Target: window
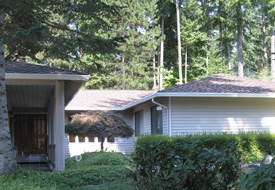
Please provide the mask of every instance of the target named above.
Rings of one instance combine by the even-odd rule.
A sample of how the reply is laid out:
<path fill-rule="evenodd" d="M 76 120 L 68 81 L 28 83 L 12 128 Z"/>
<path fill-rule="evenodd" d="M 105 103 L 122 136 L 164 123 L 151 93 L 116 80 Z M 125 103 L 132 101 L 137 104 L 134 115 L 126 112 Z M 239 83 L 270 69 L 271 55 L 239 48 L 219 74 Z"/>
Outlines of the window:
<path fill-rule="evenodd" d="M 95 138 L 93 137 L 88 137 L 88 142 L 95 142 Z"/>
<path fill-rule="evenodd" d="M 69 136 L 69 142 L 75 142 L 75 136 Z"/>
<path fill-rule="evenodd" d="M 143 110 L 136 112 L 135 113 L 135 136 L 141 135 L 143 130 Z"/>
<path fill-rule="evenodd" d="M 79 142 L 85 142 L 85 137 L 79 137 L 78 135 Z"/>
<path fill-rule="evenodd" d="M 151 134 L 162 134 L 163 132 L 163 128 L 162 111 L 162 107 L 158 107 L 156 106 L 151 108 Z"/>
<path fill-rule="evenodd" d="M 108 137 L 107 139 L 107 143 L 108 142 L 114 143 L 115 139 L 114 141 L 114 137 Z"/>

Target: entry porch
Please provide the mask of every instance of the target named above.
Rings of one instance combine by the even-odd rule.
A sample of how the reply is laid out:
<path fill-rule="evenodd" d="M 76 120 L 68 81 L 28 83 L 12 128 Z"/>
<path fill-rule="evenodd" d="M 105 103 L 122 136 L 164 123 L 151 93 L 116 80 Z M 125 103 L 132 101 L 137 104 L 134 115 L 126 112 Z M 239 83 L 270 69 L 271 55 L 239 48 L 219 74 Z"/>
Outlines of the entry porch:
<path fill-rule="evenodd" d="M 54 171 L 61 171 L 65 169 L 65 137 L 64 108 L 69 102 L 82 85 L 89 77 L 89 75 L 69 71 L 60 69 L 23 63 L 10 62 L 5 64 L 6 70 L 6 83 L 7 101 L 9 116 L 9 121 L 11 137 L 12 142 L 16 156 L 17 162 L 22 164 L 31 163 L 46 163 Z"/>

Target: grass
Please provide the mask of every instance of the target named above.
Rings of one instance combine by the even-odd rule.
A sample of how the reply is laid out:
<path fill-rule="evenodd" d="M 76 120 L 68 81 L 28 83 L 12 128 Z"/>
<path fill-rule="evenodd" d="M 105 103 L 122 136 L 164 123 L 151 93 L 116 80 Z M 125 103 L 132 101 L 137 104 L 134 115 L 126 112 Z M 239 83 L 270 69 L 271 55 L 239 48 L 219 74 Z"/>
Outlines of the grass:
<path fill-rule="evenodd" d="M 132 183 L 131 185 L 131 181 L 127 181 L 129 182 L 120 182 L 108 183 L 97 185 L 91 185 L 77 188 L 79 189 L 77 190 L 131 190 L 135 189 L 133 185 Z"/>
<path fill-rule="evenodd" d="M 5 175 L 0 178 L 0 189 L 11 190 L 17 189 L 24 190 L 36 190 L 53 189 L 51 190 L 60 189 L 96 189 L 100 190 L 117 189 L 132 189 L 131 179 L 127 176 L 127 168 L 129 168 L 131 158 L 129 156 L 117 153 L 98 152 L 96 153 L 83 154 L 80 162 L 78 167 L 74 157 L 66 160 L 66 170 L 61 172 L 53 172 L 55 173 L 46 172 L 32 171 L 20 168 L 17 169 L 14 173 L 9 175 Z"/>

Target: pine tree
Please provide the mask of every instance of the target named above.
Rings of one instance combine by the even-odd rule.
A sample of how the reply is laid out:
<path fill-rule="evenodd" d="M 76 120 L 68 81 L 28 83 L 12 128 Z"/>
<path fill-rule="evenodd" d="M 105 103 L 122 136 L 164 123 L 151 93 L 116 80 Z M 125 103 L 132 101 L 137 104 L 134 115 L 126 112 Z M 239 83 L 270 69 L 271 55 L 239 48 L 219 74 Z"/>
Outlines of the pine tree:
<path fill-rule="evenodd" d="M 119 35 L 125 37 L 125 42 L 121 43 L 119 48 L 120 52 L 115 54 L 109 54 L 105 56 L 100 56 L 99 66 L 103 69 L 99 69 L 98 72 L 92 73 L 92 80 L 87 83 L 86 88 L 103 88 L 126 89 L 151 89 L 153 86 L 153 67 L 154 59 L 157 54 L 157 47 L 160 42 L 160 27 L 157 23 L 156 13 L 157 11 L 157 5 L 155 1 L 150 1 L 146 0 L 140 1 L 131 1 L 122 0 L 118 1 L 108 1 L 108 4 L 123 7 L 117 16 L 107 19 L 105 21 L 113 26 L 109 31 L 101 30 L 97 34 L 107 39 Z M 94 82 L 93 77 L 97 77 L 100 84 Z"/>
<path fill-rule="evenodd" d="M 107 24 L 103 21 L 102 17 L 107 16 L 109 17 L 116 12 L 116 8 L 107 5 L 99 0 L 93 1 L 77 0 L 73 2 L 64 0 L 50 0 L 46 1 L 36 0 L 2 0 L 0 4 L 1 9 L 0 14 L 0 28 L 1 26 L 0 39 L 1 50 L 0 54 L 1 92 L 0 100 L 1 104 L 0 122 L 1 126 L 0 139 L 0 175 L 13 171 L 15 161 L 11 147 L 10 136 L 8 128 L 8 119 L 6 103 L 5 78 L 5 72 L 4 65 L 5 61 L 4 54 L 4 43 L 6 48 L 6 60 L 25 60 L 27 57 L 37 61 L 41 61 L 35 56 L 43 51 L 44 56 L 57 57 L 63 60 L 70 60 L 78 56 L 78 50 L 84 50 L 90 53 L 94 53 L 98 52 L 103 53 L 113 49 L 121 38 L 106 40 L 94 35 L 90 35 L 72 26 L 77 22 L 76 17 L 79 20 L 91 20 L 95 21 L 93 26 L 97 28 L 100 26 L 107 27 Z M 56 22 L 55 16 L 62 19 L 65 22 Z"/>
<path fill-rule="evenodd" d="M 189 76 L 188 81 L 191 81 L 195 79 L 200 75 L 206 73 L 206 69 L 205 64 L 206 51 L 202 48 L 207 44 L 207 33 L 203 31 L 203 26 L 202 22 L 203 16 L 203 11 L 198 5 L 197 1 L 185 1 L 183 12 L 181 17 L 182 23 L 183 23 L 181 27 L 182 47 L 185 51 L 185 78 L 186 82 Z M 188 69 L 188 74 L 187 74 L 187 67 Z"/>

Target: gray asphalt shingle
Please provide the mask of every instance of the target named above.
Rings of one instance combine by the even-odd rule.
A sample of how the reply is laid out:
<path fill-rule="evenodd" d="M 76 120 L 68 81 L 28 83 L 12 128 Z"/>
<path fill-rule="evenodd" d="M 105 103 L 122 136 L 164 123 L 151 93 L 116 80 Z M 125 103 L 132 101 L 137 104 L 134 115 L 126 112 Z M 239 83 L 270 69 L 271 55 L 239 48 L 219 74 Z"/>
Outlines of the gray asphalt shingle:
<path fill-rule="evenodd" d="M 29 74 L 81 74 L 85 75 L 83 73 L 66 70 L 53 67 L 37 65 L 21 62 L 5 62 L 5 71 L 6 73 L 10 73 Z"/>
<path fill-rule="evenodd" d="M 263 94 L 274 94 L 275 92 L 275 83 L 273 82 L 269 82 L 256 79 L 246 78 L 242 78 L 235 76 L 228 75 L 222 74 L 217 74 L 212 76 L 185 84 L 166 89 L 159 91 L 159 93 L 173 92 L 182 93 L 240 93 Z"/>

